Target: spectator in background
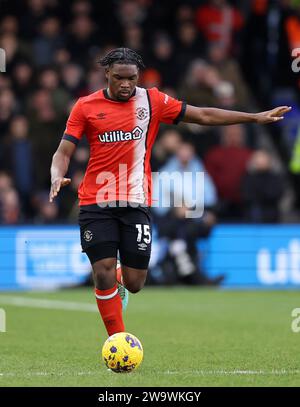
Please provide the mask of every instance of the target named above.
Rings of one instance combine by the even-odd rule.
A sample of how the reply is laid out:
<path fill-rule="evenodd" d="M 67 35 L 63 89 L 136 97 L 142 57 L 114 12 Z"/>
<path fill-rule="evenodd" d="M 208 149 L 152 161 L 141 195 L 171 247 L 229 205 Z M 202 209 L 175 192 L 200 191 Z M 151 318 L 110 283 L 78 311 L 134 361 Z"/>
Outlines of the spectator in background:
<path fill-rule="evenodd" d="M 287 33 L 289 46 L 291 51 L 295 48 L 300 48 L 300 4 L 298 3 L 298 5 L 294 7 L 296 8 L 296 9 L 294 13 L 289 13 L 289 16 L 286 18 L 285 23 L 285 28 Z"/>
<path fill-rule="evenodd" d="M 178 67 L 174 63 L 174 59 L 175 55 L 174 50 L 174 45 L 171 39 L 168 35 L 162 33 L 158 33 L 154 41 L 152 52 L 153 55 L 149 64 L 149 67 L 154 68 L 159 72 L 162 78 L 162 81 L 165 87 L 176 87 L 178 79 L 179 74 Z"/>
<path fill-rule="evenodd" d="M 292 56 L 292 49 L 300 47 L 300 36 L 299 32 L 300 24 L 300 6 L 298 0 L 281 0 L 277 2 L 272 2 L 269 0 L 269 9 L 266 21 L 269 36 L 267 45 L 268 57 L 267 61 L 270 68 L 268 70 L 274 79 L 270 93 L 273 94 L 274 85 L 279 88 L 290 87 L 300 90 L 299 75 L 297 75 L 291 70 Z M 277 30 L 277 36 L 272 35 L 273 30 Z M 275 16 L 277 16 L 277 22 L 275 17 Z"/>
<path fill-rule="evenodd" d="M 6 89 L 10 89 L 12 85 L 11 77 L 10 79 L 8 76 L 0 75 L 0 91 L 2 91 Z"/>
<path fill-rule="evenodd" d="M 59 216 L 59 208 L 56 202 L 53 206 L 49 201 L 49 199 L 47 191 L 40 191 L 33 196 L 33 203 L 35 210 L 36 215 L 34 219 L 34 223 L 39 224 L 55 224 L 60 222 Z"/>
<path fill-rule="evenodd" d="M 179 76 L 178 80 L 181 80 L 188 67 L 193 60 L 197 57 L 203 55 L 205 50 L 203 38 L 201 36 L 195 25 L 194 21 L 185 21 L 178 26 L 176 38 L 176 64 L 178 67 Z"/>
<path fill-rule="evenodd" d="M 276 87 L 294 86 L 297 79 L 291 68 L 292 59 L 290 46 L 294 46 L 299 36 L 298 30 L 296 6 L 292 10 L 292 0 L 286 0 L 272 1 L 270 0 L 254 0 L 251 5 L 252 11 L 248 18 L 245 33 L 243 52 L 243 66 L 245 74 L 251 86 L 257 90 L 257 95 L 267 104 L 272 103 L 272 98 Z M 249 64 L 249 60 L 256 62 L 253 64 Z"/>
<path fill-rule="evenodd" d="M 21 199 L 23 214 L 28 217 L 32 214 L 31 205 L 31 194 L 33 190 L 33 184 L 34 180 L 33 175 L 33 161 L 32 146 L 29 137 L 29 126 L 28 119 L 24 116 L 19 115 L 13 118 L 10 123 L 8 138 L 9 142 L 7 146 L 6 156 L 7 164 L 7 168 L 10 168 L 12 174 L 15 181 L 15 185 Z"/>
<path fill-rule="evenodd" d="M 73 63 L 69 63 L 65 65 L 64 65 L 61 70 L 61 77 L 63 86 L 74 99 L 83 96 L 85 87 L 82 68 L 78 65 Z"/>
<path fill-rule="evenodd" d="M 208 52 L 209 58 L 207 61 L 202 59 L 197 59 L 192 62 L 181 85 L 179 93 L 181 97 L 189 103 L 196 105 L 209 106 L 217 106 L 226 109 L 240 110 L 249 105 L 250 98 L 248 90 L 236 63 L 227 58 L 227 53 L 221 44 L 211 44 Z"/>
<path fill-rule="evenodd" d="M 182 194 L 185 202 L 195 202 L 195 191 L 198 192 L 197 198 L 201 200 L 195 203 L 199 207 L 202 203 L 204 192 L 204 206 L 207 208 L 213 208 L 217 202 L 217 196 L 214 183 L 210 176 L 205 172 L 205 168 L 200 159 L 196 156 L 194 147 L 191 143 L 185 142 L 181 142 L 177 148 L 176 155 L 170 158 L 163 167 L 161 167 L 159 171 L 160 173 L 164 172 L 171 174 L 176 172 L 181 174 L 188 173 L 193 175 L 184 181 Z M 196 173 L 205 173 L 204 181 L 204 191 L 199 192 L 200 186 L 196 184 Z M 169 186 L 171 190 L 165 188 L 161 193 L 167 197 L 172 197 L 173 194 L 178 194 L 173 183 Z M 159 205 L 155 207 L 154 212 L 160 216 L 162 216 L 168 212 L 169 208 L 161 206 L 159 200 Z M 161 198 L 158 184 L 154 183 L 154 188 L 153 201 L 157 198 Z"/>
<path fill-rule="evenodd" d="M 32 89 L 34 85 L 34 71 L 31 63 L 26 60 L 22 60 L 24 61 L 17 62 L 13 69 L 12 76 L 13 81 L 12 82 L 12 86 L 15 94 L 21 106 L 21 109 L 24 111 L 28 96 Z"/>
<path fill-rule="evenodd" d="M 161 75 L 158 70 L 157 70 L 153 68 L 147 68 L 141 73 L 140 82 L 141 86 L 142 86 L 146 88 L 156 87 L 160 88 L 162 83 L 162 79 Z"/>
<path fill-rule="evenodd" d="M 218 284 L 221 280 L 219 277 L 212 280 L 208 278 L 200 267 L 199 263 L 197 243 L 198 239 L 202 237 L 207 237 L 216 221 L 216 219 L 211 209 L 216 205 L 217 199 L 214 184 L 207 173 L 204 177 L 204 190 L 200 190 L 201 186 L 196 184 L 197 179 L 195 174 L 204 172 L 204 167 L 199 158 L 195 154 L 195 150 L 192 144 L 185 142 L 181 142 L 177 149 L 176 155 L 170 158 L 166 164 L 160 170 L 160 174 L 165 172 L 171 175 L 176 173 L 182 175 L 182 182 L 176 187 L 173 182 L 168 185 L 164 185 L 163 192 L 158 178 L 154 179 L 153 198 L 154 206 L 152 210 L 158 229 L 159 236 L 168 239 L 169 243 L 167 256 L 162 260 L 161 264 L 162 268 L 173 267 L 173 279 L 176 279 L 176 273 L 178 281 L 189 284 Z M 204 205 L 206 209 L 204 217 L 188 218 L 187 215 L 188 206 L 193 202 L 193 206 L 202 207 L 203 203 L 203 193 L 204 195 Z M 163 207 L 164 196 L 173 198 L 170 207 Z M 174 205 L 177 198 L 183 203 L 179 208 Z M 185 178 L 187 173 L 191 174 L 191 177 Z"/>
<path fill-rule="evenodd" d="M 6 58 L 6 72 L 10 72 L 18 61 L 25 58 L 31 59 L 31 54 L 29 44 L 21 41 L 15 34 L 11 33 L 5 33 L 0 36 L 0 47 L 5 50 Z"/>
<path fill-rule="evenodd" d="M 97 30 L 96 26 L 90 17 L 86 15 L 78 15 L 72 21 L 66 47 L 70 54 L 73 61 L 82 65 L 86 68 L 88 66 L 88 62 L 91 55 L 93 45 L 95 48 L 99 46 L 99 36 L 97 36 Z"/>
<path fill-rule="evenodd" d="M 177 128 L 168 127 L 167 129 L 163 131 L 158 139 L 154 145 L 152 151 L 151 163 L 151 167 L 153 172 L 159 171 L 167 162 L 171 157 L 174 157 L 181 146 L 182 140 L 181 135 Z"/>
<path fill-rule="evenodd" d="M 254 152 L 248 164 L 248 170 L 242 181 L 241 189 L 242 191 L 242 198 L 245 209 L 245 218 L 247 222 L 260 223 L 275 223 L 279 222 L 280 218 L 279 204 L 284 191 L 284 184 L 283 179 L 280 173 L 276 172 L 273 168 L 271 155 L 267 151 L 259 150 Z"/>
<path fill-rule="evenodd" d="M 54 69 L 49 67 L 45 67 L 40 71 L 38 78 L 38 84 L 40 88 L 49 91 L 49 96 L 50 94 L 53 107 L 57 115 L 64 116 L 64 112 L 66 115 L 67 113 L 66 107 L 70 101 L 70 96 L 64 88 L 60 86 L 59 76 L 57 71 Z"/>
<path fill-rule="evenodd" d="M 21 222 L 22 220 L 20 208 L 20 203 L 19 198 L 17 192 L 14 187 L 12 177 L 8 173 L 4 172 L 0 172 L 0 223 L 6 225 L 16 224 Z"/>
<path fill-rule="evenodd" d="M 242 110 L 249 106 L 251 101 L 250 97 L 250 93 L 246 84 L 244 80 L 240 69 L 237 61 L 229 57 L 226 48 L 219 43 L 212 43 L 208 48 L 208 60 L 211 65 L 216 68 L 222 80 L 232 85 L 235 96 L 236 101 L 234 104 L 237 108 Z"/>
<path fill-rule="evenodd" d="M 20 203 L 19 197 L 16 190 L 13 188 L 6 190 L 4 194 L 0 197 L 1 202 L 0 207 L 1 205 L 1 209 L 2 215 L 1 213 L 0 219 L 2 216 L 2 223 L 5 225 L 10 225 L 17 224 L 22 222 Z"/>
<path fill-rule="evenodd" d="M 92 5 L 90 1 L 86 0 L 77 0 L 73 2 L 71 6 L 71 12 L 73 17 L 82 15 L 89 16 L 89 17 L 92 15 L 93 11 Z"/>
<path fill-rule="evenodd" d="M 6 172 L 4 171 L 0 171 L 0 197 L 3 197 L 4 193 L 8 190 L 13 188 L 13 180 L 11 176 Z"/>
<path fill-rule="evenodd" d="M 11 15 L 6 15 L 2 20 L 0 24 L 0 33 L 2 36 L 5 32 L 7 34 L 11 34 L 17 36 L 19 31 L 19 25 L 18 20 L 15 16 Z"/>
<path fill-rule="evenodd" d="M 213 180 L 216 186 L 219 199 L 219 206 L 218 211 L 219 215 L 222 220 L 232 220 L 239 219 L 242 215 L 241 188 L 242 179 L 246 172 L 247 165 L 253 153 L 250 149 L 245 146 L 245 128 L 241 125 L 223 126 L 221 135 L 222 145 L 211 148 L 206 155 L 204 160 L 206 168 Z"/>
<path fill-rule="evenodd" d="M 120 25 L 124 27 L 134 24 L 144 24 L 147 16 L 147 12 L 146 8 L 147 2 L 144 2 L 132 0 L 123 0 L 116 9 L 117 11 L 117 15 Z"/>
<path fill-rule="evenodd" d="M 217 103 L 215 93 L 216 86 L 221 82 L 221 78 L 217 70 L 209 65 L 205 60 L 201 59 L 195 59 L 191 64 L 179 88 L 179 97 L 184 100 L 188 103 L 197 106 L 216 106 Z"/>
<path fill-rule="evenodd" d="M 183 206 L 181 207 L 171 208 L 167 215 L 157 223 L 159 237 L 163 239 L 160 244 L 164 249 L 163 241 L 167 240 L 168 244 L 167 249 L 163 256 L 159 255 L 160 259 L 158 265 L 164 277 L 162 282 L 166 284 L 177 283 L 207 285 L 219 285 L 224 278 L 224 275 L 219 275 L 213 278 L 208 276 L 201 263 L 201 254 L 198 247 L 199 240 L 207 238 L 210 234 L 216 222 L 216 217 L 213 212 L 209 211 L 205 212 L 202 218 L 191 219 L 186 217 L 187 207 Z"/>
<path fill-rule="evenodd" d="M 14 94 L 11 89 L 7 88 L 5 88 L 1 91 L 0 96 L 0 146 L 1 144 L 1 139 L 3 139 L 3 136 L 7 133 L 10 121 L 14 114 L 17 113 L 17 103 Z"/>
<path fill-rule="evenodd" d="M 61 47 L 57 49 L 54 54 L 54 63 L 57 68 L 63 68 L 66 64 L 71 63 L 71 55 L 69 51 L 66 47 Z"/>
<path fill-rule="evenodd" d="M 7 190 L 13 188 L 13 180 L 11 176 L 6 172 L 4 171 L 0 171 L 0 194 L 2 194 Z"/>
<path fill-rule="evenodd" d="M 135 24 L 129 24 L 131 25 L 126 25 L 123 32 L 123 40 L 124 46 L 130 48 L 139 53 L 143 53 L 144 45 L 143 35 L 143 31 L 141 27 L 139 25 Z"/>
<path fill-rule="evenodd" d="M 213 43 L 217 43 L 221 45 L 230 52 L 235 51 L 236 45 L 234 38 L 235 35 L 240 32 L 244 24 L 244 18 L 238 9 L 232 6 L 225 0 L 208 0 L 204 5 L 200 5 L 196 11 L 196 23 L 198 28 L 203 34 L 209 45 Z"/>
<path fill-rule="evenodd" d="M 64 45 L 64 39 L 61 33 L 61 25 L 58 17 L 50 16 L 43 19 L 39 25 L 39 32 L 33 42 L 33 58 L 36 66 L 43 66 L 52 64 L 54 61 L 54 56 L 56 51 Z"/>
<path fill-rule="evenodd" d="M 180 4 L 179 4 L 177 9 L 176 12 L 176 26 L 178 26 L 187 22 L 191 22 L 196 23 L 194 22 L 195 18 L 195 13 L 193 7 L 185 2 Z"/>
<path fill-rule="evenodd" d="M 54 152 L 63 132 L 65 124 L 63 120 L 63 116 L 57 114 L 54 108 L 50 91 L 45 89 L 38 89 L 32 94 L 29 103 L 27 116 L 30 122 L 30 137 L 32 144 L 34 156 L 38 158 L 34 162 L 35 184 L 37 188 L 46 188 L 49 182 L 50 176 L 47 165 L 51 166 L 51 152 Z"/>
<path fill-rule="evenodd" d="M 104 88 L 106 83 L 106 81 L 104 71 L 100 73 L 98 69 L 92 69 L 88 71 L 88 72 L 86 80 L 87 82 L 86 90 L 87 94 L 93 93 L 94 92 L 100 88 Z"/>
<path fill-rule="evenodd" d="M 46 0 L 28 0 L 26 6 L 25 10 L 20 19 L 21 23 L 21 30 L 23 34 L 26 38 L 31 40 L 32 38 L 36 37 L 37 33 L 37 29 L 39 26 L 40 22 L 46 18 L 49 12 L 53 12 L 52 7 L 54 2 L 52 3 Z"/>
<path fill-rule="evenodd" d="M 238 106 L 237 105 L 237 100 L 235 91 L 234 87 L 232 83 L 227 81 L 221 81 L 215 86 L 214 91 L 214 95 L 216 99 L 216 106 L 219 108 L 233 110 L 239 110 Z"/>

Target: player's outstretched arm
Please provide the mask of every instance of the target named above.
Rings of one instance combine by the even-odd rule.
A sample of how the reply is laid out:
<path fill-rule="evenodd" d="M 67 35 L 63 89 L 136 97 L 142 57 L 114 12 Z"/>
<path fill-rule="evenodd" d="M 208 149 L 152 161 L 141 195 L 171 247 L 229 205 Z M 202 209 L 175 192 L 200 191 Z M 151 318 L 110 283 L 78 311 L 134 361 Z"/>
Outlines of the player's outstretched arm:
<path fill-rule="evenodd" d="M 285 106 L 281 106 L 268 111 L 256 113 L 250 113 L 226 110 L 215 108 L 203 108 L 187 105 L 187 106 L 183 120 L 184 122 L 201 124 L 202 125 L 229 125 L 243 123 L 249 123 L 266 124 L 275 122 L 284 119 L 284 114 L 290 111 L 292 107 Z"/>
<path fill-rule="evenodd" d="M 69 167 L 70 159 L 74 152 L 76 148 L 75 144 L 71 142 L 66 140 L 62 140 L 59 145 L 57 150 L 53 156 L 51 168 L 50 173 L 51 171 L 51 187 L 49 195 L 49 201 L 52 202 L 59 192 L 60 188 L 70 184 L 71 180 L 70 178 L 66 178 L 64 177 Z"/>

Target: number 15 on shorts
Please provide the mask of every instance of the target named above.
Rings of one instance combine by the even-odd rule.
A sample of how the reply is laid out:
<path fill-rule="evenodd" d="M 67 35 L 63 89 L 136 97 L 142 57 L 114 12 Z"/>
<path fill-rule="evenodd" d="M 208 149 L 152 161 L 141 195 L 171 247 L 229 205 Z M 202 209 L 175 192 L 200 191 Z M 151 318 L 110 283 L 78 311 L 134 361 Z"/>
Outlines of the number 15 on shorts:
<path fill-rule="evenodd" d="M 136 227 L 138 231 L 137 238 L 137 242 L 139 243 L 143 241 L 144 243 L 148 244 L 151 242 L 150 225 L 144 224 L 136 224 Z"/>

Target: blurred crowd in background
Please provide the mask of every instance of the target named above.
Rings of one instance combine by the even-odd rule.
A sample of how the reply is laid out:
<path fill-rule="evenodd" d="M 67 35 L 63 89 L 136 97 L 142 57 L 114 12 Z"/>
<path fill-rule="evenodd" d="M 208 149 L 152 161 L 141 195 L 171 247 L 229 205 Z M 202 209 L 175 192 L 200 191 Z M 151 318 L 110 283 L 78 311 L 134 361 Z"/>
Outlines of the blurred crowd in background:
<path fill-rule="evenodd" d="M 241 1 L 219 0 L 158 0 L 115 0 L 107 1 L 85 0 L 36 0 L 10 1 L 1 0 L 0 47 L 6 51 L 6 72 L 0 73 L 0 224 L 35 223 L 39 224 L 72 223 L 77 221 L 77 189 L 84 173 L 89 156 L 88 146 L 84 140 L 77 148 L 69 170 L 72 184 L 63 190 L 53 205 L 48 202 L 51 158 L 57 147 L 64 131 L 66 119 L 75 100 L 106 86 L 104 71 L 98 64 L 99 58 L 112 48 L 124 46 L 134 49 L 143 57 L 146 69 L 142 71 L 139 85 L 147 88 L 155 86 L 170 95 L 194 105 L 249 111 L 268 110 L 280 104 L 292 106 L 293 110 L 283 122 L 269 126 L 241 125 L 213 128 L 182 124 L 178 126 L 162 126 L 153 150 L 152 170 L 205 171 L 205 215 L 195 233 L 205 235 L 215 222 L 261 222 L 270 223 L 299 221 L 300 197 L 300 85 L 299 74 L 292 69 L 293 60 L 292 51 L 300 46 L 300 2 L 289 0 L 255 0 Z M 178 230 L 178 224 L 184 215 L 180 209 L 162 213 L 157 209 L 154 215 L 161 226 L 160 233 L 169 235 Z"/>

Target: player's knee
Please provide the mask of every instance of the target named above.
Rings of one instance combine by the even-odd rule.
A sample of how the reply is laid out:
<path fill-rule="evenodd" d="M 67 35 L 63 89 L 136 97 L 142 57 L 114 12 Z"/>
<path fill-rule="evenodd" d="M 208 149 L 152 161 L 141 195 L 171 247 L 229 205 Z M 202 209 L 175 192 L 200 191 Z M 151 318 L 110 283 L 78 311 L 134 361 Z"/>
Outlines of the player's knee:
<path fill-rule="evenodd" d="M 144 286 L 145 280 L 143 279 L 141 280 L 137 280 L 128 282 L 126 285 L 126 287 L 130 293 L 134 294 L 139 292 Z"/>
<path fill-rule="evenodd" d="M 112 287 L 115 283 L 115 261 L 114 261 L 110 259 L 103 259 L 93 264 L 93 271 L 95 284 L 97 288 L 102 289 L 106 289 Z"/>
<path fill-rule="evenodd" d="M 146 280 L 147 274 L 147 269 L 137 269 L 130 267 L 122 265 L 122 269 L 123 281 L 125 286 L 129 292 L 133 294 L 139 292 L 144 286 Z"/>
<path fill-rule="evenodd" d="M 126 287 L 130 293 L 134 294 L 139 292 L 143 287 L 143 285 L 132 284 L 134 285 L 130 285 Z"/>

